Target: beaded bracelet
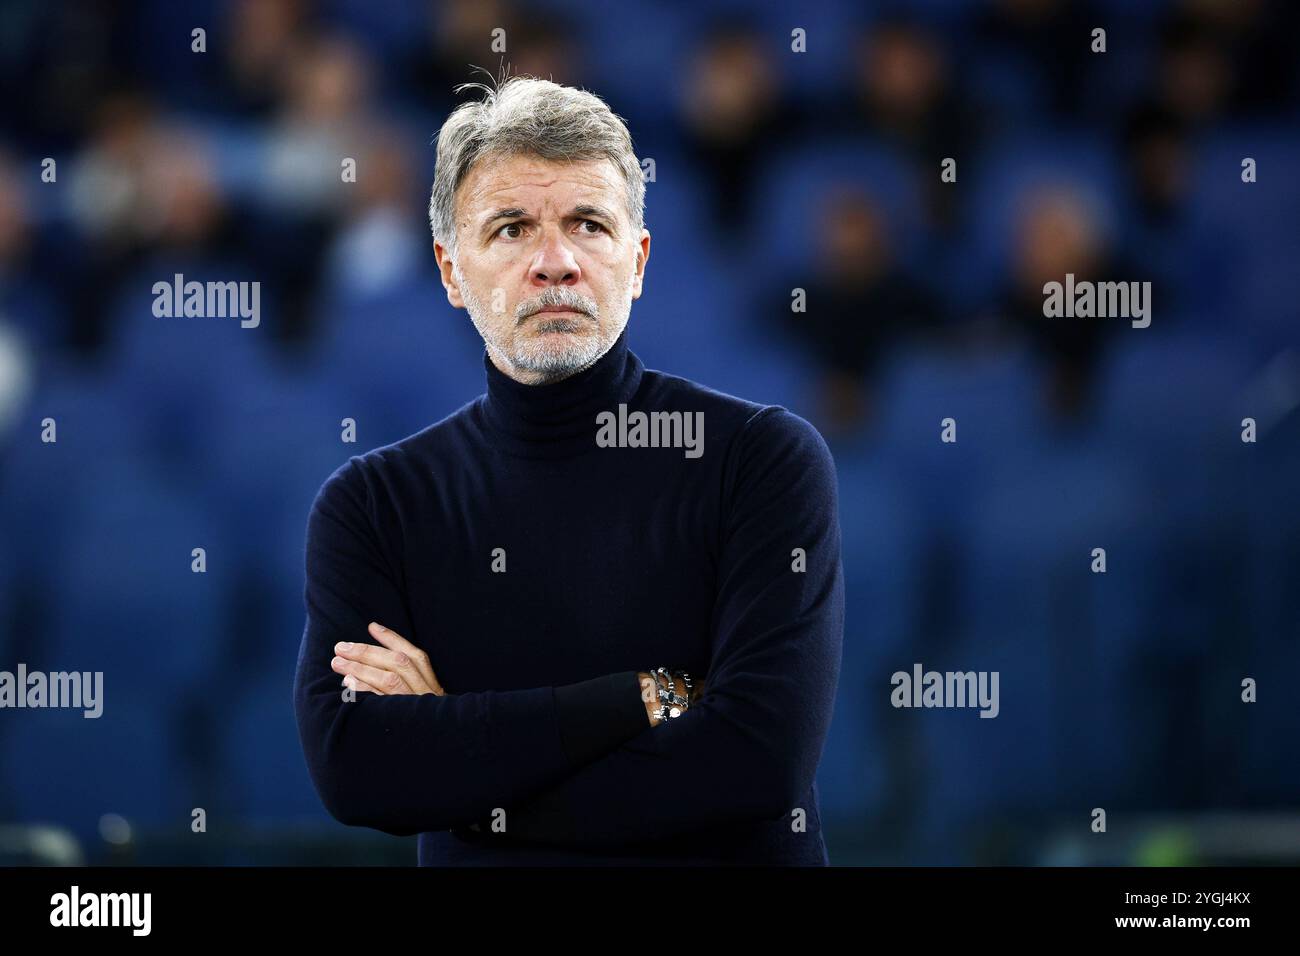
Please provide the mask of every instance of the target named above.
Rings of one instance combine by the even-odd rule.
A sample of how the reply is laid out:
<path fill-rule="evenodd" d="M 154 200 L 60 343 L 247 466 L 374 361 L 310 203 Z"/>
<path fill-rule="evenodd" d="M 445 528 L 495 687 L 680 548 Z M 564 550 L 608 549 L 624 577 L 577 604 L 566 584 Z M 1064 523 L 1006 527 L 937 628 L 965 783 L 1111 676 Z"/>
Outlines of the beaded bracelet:
<path fill-rule="evenodd" d="M 666 690 L 662 685 L 658 689 L 658 699 L 663 702 L 654 713 L 656 719 L 661 720 L 679 717 L 689 708 L 689 695 L 693 685 L 687 672 L 681 670 L 669 672 L 662 666 L 649 672 L 655 677 L 657 686 L 660 682 L 658 678 L 663 677 L 669 686 Z M 677 693 L 674 678 L 679 675 L 682 679 L 688 695 L 684 696 Z"/>

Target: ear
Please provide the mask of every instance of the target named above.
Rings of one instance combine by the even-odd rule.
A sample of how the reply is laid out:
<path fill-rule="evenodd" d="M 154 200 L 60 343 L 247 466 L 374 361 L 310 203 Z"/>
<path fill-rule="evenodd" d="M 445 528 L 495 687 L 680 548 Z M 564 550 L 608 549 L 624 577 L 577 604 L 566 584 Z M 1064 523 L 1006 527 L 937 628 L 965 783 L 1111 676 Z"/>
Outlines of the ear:
<path fill-rule="evenodd" d="M 636 248 L 636 265 L 632 283 L 632 296 L 634 300 L 640 297 L 642 289 L 645 270 L 650 251 L 651 235 L 648 230 L 643 229 Z"/>
<path fill-rule="evenodd" d="M 459 285 L 454 274 L 454 263 L 443 246 L 435 240 L 434 245 L 435 258 L 440 272 L 441 280 L 446 290 L 449 303 L 456 308 L 465 308 Z"/>

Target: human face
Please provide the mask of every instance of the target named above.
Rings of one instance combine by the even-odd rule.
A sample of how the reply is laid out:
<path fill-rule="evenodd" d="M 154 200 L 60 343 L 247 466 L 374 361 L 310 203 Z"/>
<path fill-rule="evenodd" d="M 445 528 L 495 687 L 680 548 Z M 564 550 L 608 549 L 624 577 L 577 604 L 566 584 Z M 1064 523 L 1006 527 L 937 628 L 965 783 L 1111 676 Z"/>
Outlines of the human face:
<path fill-rule="evenodd" d="M 530 385 L 559 380 L 586 368 L 606 353 L 627 324 L 632 300 L 640 297 L 651 233 L 633 234 L 619 170 L 607 159 L 565 163 L 518 155 L 486 158 L 473 165 L 456 194 L 457 259 L 453 262 L 441 244 L 435 243 L 435 253 L 451 305 L 468 310 L 495 366 L 507 376 Z"/>

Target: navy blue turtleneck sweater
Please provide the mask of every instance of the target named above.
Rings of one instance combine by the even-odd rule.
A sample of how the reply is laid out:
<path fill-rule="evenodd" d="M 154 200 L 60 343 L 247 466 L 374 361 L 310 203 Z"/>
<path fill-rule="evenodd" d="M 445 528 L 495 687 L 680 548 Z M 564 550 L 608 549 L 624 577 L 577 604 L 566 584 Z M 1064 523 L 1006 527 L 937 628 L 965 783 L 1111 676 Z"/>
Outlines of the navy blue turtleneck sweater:
<path fill-rule="evenodd" d="M 814 779 L 828 728 L 840 665 L 844 602 L 834 464 L 824 440 L 809 423 L 781 407 L 752 403 L 646 367 L 627 346 L 625 332 L 591 367 L 556 383 L 529 386 L 511 380 L 484 355 L 487 392 L 448 417 L 400 441 L 351 458 L 325 480 L 309 513 L 306 546 L 305 624 L 294 687 L 295 710 L 308 767 L 326 809 L 341 822 L 400 835 L 418 834 L 419 864 L 827 864 Z M 373 619 L 425 649 L 446 694 L 393 696 L 359 693 L 349 702 L 330 663 L 336 641 L 365 641 Z M 635 674 L 659 666 L 685 669 L 704 682 L 704 692 L 683 716 L 650 726 Z M 704 426 L 697 452 L 635 430 L 636 412 L 677 412 Z"/>

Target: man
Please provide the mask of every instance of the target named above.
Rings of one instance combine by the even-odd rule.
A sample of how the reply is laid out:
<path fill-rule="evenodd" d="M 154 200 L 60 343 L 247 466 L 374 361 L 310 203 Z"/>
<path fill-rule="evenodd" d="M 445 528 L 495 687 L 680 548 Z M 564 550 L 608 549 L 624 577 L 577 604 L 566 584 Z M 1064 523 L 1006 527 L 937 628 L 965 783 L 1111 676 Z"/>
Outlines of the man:
<path fill-rule="evenodd" d="M 309 515 L 306 550 L 306 621 L 293 694 L 306 761 L 325 806 L 339 821 L 401 835 L 418 834 L 419 864 L 728 863 L 827 864 L 814 778 L 829 723 L 840 664 L 844 603 L 834 464 L 822 438 L 807 422 L 780 407 L 749 402 L 643 366 L 625 342 L 631 302 L 640 296 L 651 238 L 643 226 L 644 184 L 627 129 L 599 98 L 531 77 L 513 77 L 455 110 L 440 132 L 430 212 L 436 258 L 451 305 L 466 308 L 485 342 L 486 393 L 418 434 L 350 459 L 325 481 Z"/>

